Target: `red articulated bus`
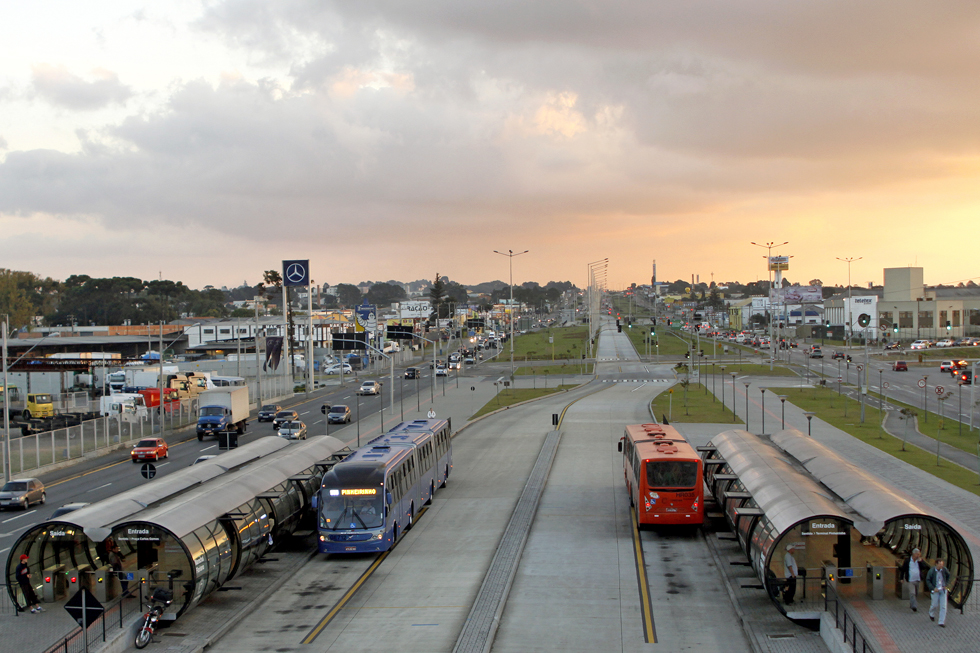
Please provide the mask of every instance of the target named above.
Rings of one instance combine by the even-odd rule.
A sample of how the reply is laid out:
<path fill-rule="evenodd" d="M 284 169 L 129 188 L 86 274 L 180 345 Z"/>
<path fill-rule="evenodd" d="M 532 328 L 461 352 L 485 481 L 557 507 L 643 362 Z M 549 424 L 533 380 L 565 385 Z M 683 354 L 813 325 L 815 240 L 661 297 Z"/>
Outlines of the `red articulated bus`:
<path fill-rule="evenodd" d="M 628 425 L 619 443 L 619 449 L 623 454 L 624 473 L 631 505 L 636 507 L 638 525 L 642 528 L 646 525 L 701 525 L 704 520 L 704 506 L 703 463 L 697 451 L 670 425 L 650 424 Z"/>

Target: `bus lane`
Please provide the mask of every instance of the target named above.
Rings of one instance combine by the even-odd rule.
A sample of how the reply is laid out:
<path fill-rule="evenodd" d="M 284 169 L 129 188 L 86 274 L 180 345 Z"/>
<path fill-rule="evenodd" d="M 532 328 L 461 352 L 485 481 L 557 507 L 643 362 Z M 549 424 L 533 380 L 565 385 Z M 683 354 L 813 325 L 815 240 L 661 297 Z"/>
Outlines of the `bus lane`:
<path fill-rule="evenodd" d="M 211 648 L 216 652 L 275 650 L 332 651 L 367 650 L 432 651 L 451 650 L 460 631 L 550 425 L 550 413 L 559 411 L 570 399 L 564 394 L 503 412 L 471 426 L 453 440 L 454 469 L 447 487 L 436 491 L 433 502 L 387 557 L 367 574 L 375 556 L 316 555 L 280 589 L 270 595 L 245 623 L 232 630 Z M 337 603 L 357 584 L 343 606 Z M 281 629 L 283 618 L 290 621 L 288 632 Z"/>

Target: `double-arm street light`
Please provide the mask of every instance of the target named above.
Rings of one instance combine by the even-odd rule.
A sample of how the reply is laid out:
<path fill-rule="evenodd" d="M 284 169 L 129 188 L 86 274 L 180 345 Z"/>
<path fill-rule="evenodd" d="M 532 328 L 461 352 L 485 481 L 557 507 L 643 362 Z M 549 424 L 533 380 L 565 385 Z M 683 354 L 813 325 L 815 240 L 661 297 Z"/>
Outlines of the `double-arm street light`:
<path fill-rule="evenodd" d="M 510 315 L 510 346 L 511 378 L 513 379 L 515 374 L 514 365 L 514 320 L 515 316 L 514 309 L 513 276 L 513 258 L 520 255 L 528 253 L 529 250 L 515 253 L 513 250 L 509 250 L 505 253 L 494 249 L 494 253 L 509 257 Z"/>
<path fill-rule="evenodd" d="M 608 266 L 608 257 L 587 264 L 588 277 L 587 294 L 587 316 L 589 327 L 589 342 L 588 346 L 590 358 L 591 356 L 592 341 L 598 328 L 599 294 L 598 290 L 599 282 L 599 276 L 605 273 Z"/>
<path fill-rule="evenodd" d="M 850 346 L 852 344 L 853 334 L 852 315 L 851 317 L 852 308 L 851 263 L 862 259 L 864 257 L 845 257 L 847 258 L 835 257 L 839 260 L 847 263 L 848 267 L 848 306 L 846 314 L 846 324 L 848 328 L 848 336 L 847 345 Z"/>

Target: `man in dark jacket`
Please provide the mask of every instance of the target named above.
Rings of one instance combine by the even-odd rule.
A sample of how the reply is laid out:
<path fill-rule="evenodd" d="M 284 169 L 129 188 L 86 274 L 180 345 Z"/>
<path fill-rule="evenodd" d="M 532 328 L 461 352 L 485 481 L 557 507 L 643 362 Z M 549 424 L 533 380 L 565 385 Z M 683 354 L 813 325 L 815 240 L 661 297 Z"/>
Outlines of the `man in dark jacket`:
<path fill-rule="evenodd" d="M 917 612 L 917 593 L 922 582 L 925 578 L 930 569 L 927 563 L 921 559 L 920 549 L 916 548 L 912 552 L 911 557 L 907 558 L 902 564 L 900 570 L 900 579 L 905 583 L 909 593 L 910 608 L 913 612 Z"/>
<path fill-rule="evenodd" d="M 930 619 L 935 621 L 938 612 L 938 623 L 940 627 L 945 627 L 944 623 L 946 615 L 948 590 L 950 586 L 950 578 L 949 573 L 944 566 L 944 560 L 940 558 L 936 560 L 935 566 L 927 573 L 925 581 L 926 589 L 930 592 L 931 598 L 931 603 L 929 613 Z"/>
<path fill-rule="evenodd" d="M 41 607 L 34 591 L 28 564 L 29 557 L 25 554 L 20 556 L 20 561 L 15 570 L 15 575 L 25 601 L 25 609 L 29 608 L 32 613 L 37 613 L 45 611 Z"/>

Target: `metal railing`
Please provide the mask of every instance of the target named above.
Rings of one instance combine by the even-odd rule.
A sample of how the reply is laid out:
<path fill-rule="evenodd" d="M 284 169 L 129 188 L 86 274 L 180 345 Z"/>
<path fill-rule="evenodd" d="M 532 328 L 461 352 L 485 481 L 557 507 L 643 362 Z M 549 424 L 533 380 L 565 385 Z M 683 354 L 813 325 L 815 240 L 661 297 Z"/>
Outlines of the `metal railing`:
<path fill-rule="evenodd" d="M 102 615 L 90 623 L 87 628 L 77 627 L 50 646 L 44 649 L 44 653 L 82 653 L 98 643 L 107 641 L 109 634 L 116 630 L 126 628 L 126 618 L 134 614 L 143 613 L 144 603 L 139 583 L 132 583 L 130 589 L 114 602 L 106 606 Z"/>
<path fill-rule="evenodd" d="M 980 596 L 976 593 L 972 591 L 959 609 L 961 614 L 967 613 L 972 614 L 980 614 Z M 957 585 L 961 586 L 964 584 L 971 588 L 975 588 L 980 579 L 971 579 L 968 577 L 959 577 L 956 579 Z"/>
<path fill-rule="evenodd" d="M 827 613 L 834 615 L 835 625 L 842 632 L 846 646 L 849 642 L 851 650 L 855 653 L 874 653 L 875 650 L 861 630 L 858 622 L 851 614 L 845 603 L 839 598 L 832 584 L 828 582 L 825 586 L 824 603 L 824 608 Z"/>
<path fill-rule="evenodd" d="M 8 585 L 4 584 L 0 586 L 0 615 L 11 615 L 18 616 L 23 611 L 17 603 L 11 600 L 11 594 Z"/>
<path fill-rule="evenodd" d="M 84 456 L 98 450 L 103 450 L 118 444 L 137 440 L 160 432 L 160 417 L 157 409 L 145 409 L 145 413 L 107 416 L 85 421 L 74 426 L 16 437 L 16 426 L 11 426 L 10 457 L 11 471 L 16 474 Z M 165 430 L 172 431 L 196 422 L 196 400 L 184 400 L 173 410 L 163 412 Z"/>

